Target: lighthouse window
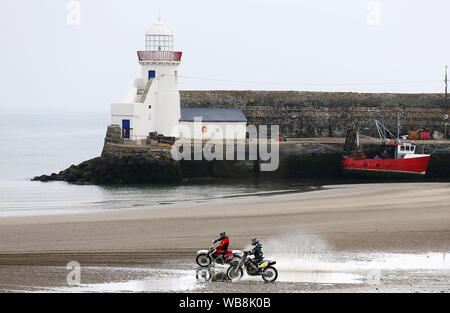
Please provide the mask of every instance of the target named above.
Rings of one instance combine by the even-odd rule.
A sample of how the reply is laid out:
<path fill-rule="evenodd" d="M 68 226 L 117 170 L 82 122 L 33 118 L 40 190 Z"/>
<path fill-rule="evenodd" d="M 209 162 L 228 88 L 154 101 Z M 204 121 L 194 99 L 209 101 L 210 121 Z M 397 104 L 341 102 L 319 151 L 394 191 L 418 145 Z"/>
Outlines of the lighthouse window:
<path fill-rule="evenodd" d="M 172 51 L 173 49 L 173 36 L 171 35 L 147 35 L 146 38 L 146 50 L 155 51 Z"/>

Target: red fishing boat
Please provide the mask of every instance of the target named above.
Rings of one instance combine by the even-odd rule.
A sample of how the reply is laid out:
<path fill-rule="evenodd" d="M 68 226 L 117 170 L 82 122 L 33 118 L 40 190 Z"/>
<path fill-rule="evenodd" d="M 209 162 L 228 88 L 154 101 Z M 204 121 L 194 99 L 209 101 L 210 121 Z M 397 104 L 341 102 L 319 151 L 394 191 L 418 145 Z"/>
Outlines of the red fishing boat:
<path fill-rule="evenodd" d="M 430 154 L 422 154 L 416 153 L 416 146 L 412 143 L 402 143 L 398 135 L 396 140 L 392 142 L 391 140 L 386 138 L 387 134 L 392 134 L 380 123 L 376 120 L 376 125 L 382 141 L 380 153 L 371 158 L 367 158 L 361 148 L 359 136 L 359 133 L 353 134 L 347 132 L 346 144 L 344 150 L 348 151 L 353 150 L 350 156 L 344 156 L 343 165 L 344 173 L 371 175 L 387 175 L 391 176 L 418 175 L 425 175 L 427 170 L 430 158 Z M 352 144 L 352 138 L 354 139 Z"/>

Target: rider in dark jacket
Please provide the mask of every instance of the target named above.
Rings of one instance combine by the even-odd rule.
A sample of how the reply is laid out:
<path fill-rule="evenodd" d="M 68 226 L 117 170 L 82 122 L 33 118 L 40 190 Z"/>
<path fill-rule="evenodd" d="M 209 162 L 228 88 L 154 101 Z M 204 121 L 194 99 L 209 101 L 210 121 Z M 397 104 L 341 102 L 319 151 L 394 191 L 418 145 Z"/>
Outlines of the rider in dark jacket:
<path fill-rule="evenodd" d="M 253 237 L 255 238 L 252 238 L 252 245 L 255 247 L 253 247 L 251 252 L 254 256 L 254 261 L 257 263 L 255 264 L 260 264 L 263 260 L 264 258 L 262 245 L 257 237 Z"/>

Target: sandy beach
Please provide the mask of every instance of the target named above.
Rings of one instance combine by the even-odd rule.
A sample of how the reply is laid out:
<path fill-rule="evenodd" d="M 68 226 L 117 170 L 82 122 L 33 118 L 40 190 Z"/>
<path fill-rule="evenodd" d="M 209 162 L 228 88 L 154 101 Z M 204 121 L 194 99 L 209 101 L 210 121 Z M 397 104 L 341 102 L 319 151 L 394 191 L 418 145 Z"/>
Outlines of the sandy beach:
<path fill-rule="evenodd" d="M 231 248 L 241 249 L 247 246 L 251 237 L 258 236 L 265 244 L 266 257 L 282 258 L 281 253 L 296 252 L 294 260 L 320 255 L 322 260 L 332 256 L 334 264 L 340 265 L 339 257 L 358 256 L 374 253 L 413 255 L 435 253 L 444 255 L 450 251 L 450 183 L 402 183 L 396 184 L 336 185 L 323 187 L 316 191 L 230 198 L 217 200 L 162 204 L 158 206 L 90 213 L 43 216 L 6 217 L 0 218 L 0 282 L 2 291 L 21 290 L 33 290 L 56 285 L 63 286 L 67 263 L 74 260 L 92 270 L 87 275 L 92 283 L 103 283 L 109 280 L 122 280 L 97 273 L 100 268 L 169 268 L 173 270 L 193 270 L 196 249 L 207 248 L 218 232 L 225 230 L 231 234 Z M 327 287 L 321 284 L 294 282 L 280 282 L 273 291 L 297 291 L 332 290 L 352 287 L 338 282 Z M 435 277 L 450 277 L 448 264 L 445 260 L 434 274 L 424 275 L 431 280 L 422 279 L 425 285 L 423 290 L 448 292 L 448 279 L 442 284 L 436 282 Z M 404 283 L 397 279 L 395 285 L 383 284 L 387 291 L 408 291 L 421 285 L 416 282 L 414 287 L 409 287 L 414 280 L 409 273 Z M 306 261 L 299 263 L 294 271 L 303 272 L 310 270 Z M 234 284 L 228 291 L 239 291 L 238 285 Z M 362 290 L 371 287 L 363 283 L 357 287 Z M 330 268 L 313 270 L 325 272 L 334 271 Z M 406 269 L 392 268 L 397 274 Z M 129 273 L 123 277 L 137 278 Z M 215 287 L 206 289 L 212 292 Z"/>

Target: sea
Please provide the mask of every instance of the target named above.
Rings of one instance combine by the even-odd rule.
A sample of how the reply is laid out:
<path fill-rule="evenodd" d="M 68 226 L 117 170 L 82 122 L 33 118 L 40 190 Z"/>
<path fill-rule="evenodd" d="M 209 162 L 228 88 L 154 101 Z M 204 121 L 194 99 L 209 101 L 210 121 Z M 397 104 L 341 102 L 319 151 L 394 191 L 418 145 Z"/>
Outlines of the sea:
<path fill-rule="evenodd" d="M 189 200 L 206 200 L 245 196 L 255 196 L 272 192 L 300 190 L 311 182 L 281 181 L 262 181 L 220 180 L 195 182 L 173 185 L 125 185 L 117 186 L 79 185 L 62 182 L 47 182 L 31 181 L 32 177 L 46 174 L 57 173 L 73 164 L 77 164 L 100 155 L 102 150 L 106 128 L 110 121 L 110 116 L 106 114 L 27 114 L 2 114 L 3 120 L 0 126 L 0 163 L 0 216 L 48 215 L 55 214 L 96 212 L 100 210 L 120 210 L 139 207 L 143 208 Z"/>

